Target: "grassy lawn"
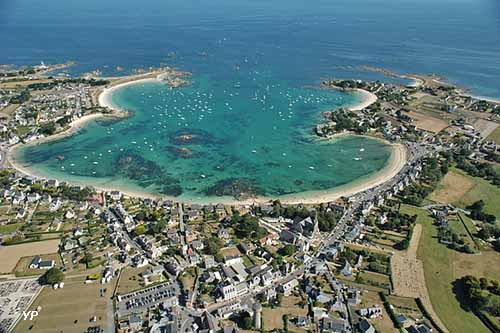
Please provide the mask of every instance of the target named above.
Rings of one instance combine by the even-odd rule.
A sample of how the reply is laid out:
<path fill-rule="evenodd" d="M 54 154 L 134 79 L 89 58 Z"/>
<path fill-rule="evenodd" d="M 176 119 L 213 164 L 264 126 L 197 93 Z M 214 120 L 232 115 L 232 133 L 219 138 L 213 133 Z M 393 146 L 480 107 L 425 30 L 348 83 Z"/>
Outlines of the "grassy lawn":
<path fill-rule="evenodd" d="M 119 294 L 125 294 L 137 290 L 144 288 L 144 280 L 141 275 L 141 274 L 148 269 L 148 266 L 144 267 L 138 268 L 127 267 L 122 271 L 118 287 L 116 293 Z"/>
<path fill-rule="evenodd" d="M 30 332 L 29 327 L 33 324 L 32 332 L 82 332 L 86 331 L 87 327 L 99 325 L 102 327 L 107 325 L 107 313 L 108 300 L 112 296 L 112 292 L 116 278 L 112 283 L 104 285 L 98 283 L 88 284 L 84 284 L 84 277 L 78 278 L 65 278 L 65 285 L 63 289 L 54 290 L 50 287 L 44 288 L 38 297 L 30 307 L 31 310 L 41 307 L 39 314 L 33 321 L 25 320 L 21 320 L 14 331 L 17 332 Z M 105 297 L 100 297 L 99 289 L 106 289 Z M 90 319 L 96 315 L 96 322 L 90 322 Z"/>
<path fill-rule="evenodd" d="M 365 271 L 361 271 L 358 276 L 362 279 L 363 283 L 365 283 L 376 286 L 384 288 L 389 288 L 390 286 L 390 280 L 388 275 L 373 272 Z"/>
<path fill-rule="evenodd" d="M 266 330 L 281 329 L 283 328 L 283 315 L 287 314 L 291 318 L 294 316 L 305 316 L 307 313 L 307 307 L 302 308 L 297 304 L 301 301 L 299 297 L 293 296 L 288 297 L 284 297 L 281 307 L 272 308 L 268 307 L 263 308 L 262 316 L 263 320 L 264 326 Z M 289 322 L 289 328 L 295 331 L 305 332 L 304 330 L 296 328 Z"/>
<path fill-rule="evenodd" d="M 472 177 L 464 173 L 463 171 L 454 169 L 453 171 L 460 174 L 474 182 L 474 186 L 468 191 L 459 199 L 455 203 L 457 206 L 462 207 L 469 205 L 478 200 L 483 200 L 485 203 L 485 211 L 490 214 L 494 214 L 498 218 L 500 219 L 500 205 L 498 205 L 498 198 L 500 198 L 500 187 L 493 185 L 488 181 L 481 178 L 476 177 Z"/>
<path fill-rule="evenodd" d="M 490 332 L 474 314 L 463 309 L 460 305 L 453 290 L 453 283 L 457 278 L 454 271 L 456 253 L 438 242 L 437 237 L 437 230 L 433 225 L 433 220 L 429 212 L 407 205 L 403 205 L 401 209 L 401 213 L 407 213 L 411 215 L 418 214 L 417 223 L 421 224 L 423 229 L 418 250 L 418 258 L 423 261 L 426 283 L 434 309 L 450 331 L 454 333 L 472 333 Z M 476 256 L 478 260 L 482 256 Z"/>
<path fill-rule="evenodd" d="M 384 307 L 382 306 L 382 311 L 383 317 L 370 320 L 377 332 L 392 333 L 399 332 L 394 326 L 391 320 Z M 365 291 L 362 295 L 362 300 L 360 304 L 354 307 L 357 310 L 364 308 L 374 306 L 375 304 L 382 305 L 382 302 L 378 293 L 371 291 Z"/>
<path fill-rule="evenodd" d="M 9 234 L 14 232 L 20 228 L 22 224 L 20 223 L 10 223 L 12 224 L 1 225 L 0 228 L 0 234 Z"/>
<path fill-rule="evenodd" d="M 500 127 L 497 127 L 488 137 L 487 139 L 490 140 L 494 141 L 495 143 L 500 144 Z"/>
<path fill-rule="evenodd" d="M 34 256 L 27 256 L 29 257 L 24 257 L 19 260 L 14 270 L 14 274 L 18 277 L 29 276 L 35 276 L 44 274 L 46 271 L 42 269 L 34 269 L 28 268 Z M 61 267 L 62 265 L 59 255 L 56 253 L 51 254 L 45 254 L 40 256 L 42 260 L 55 260 L 55 267 Z"/>
<path fill-rule="evenodd" d="M 449 221 L 449 223 L 450 229 L 462 237 L 466 244 L 472 248 L 476 247 L 473 239 L 470 237 L 466 227 L 459 218 L 458 216 L 450 216 Z M 474 229 L 470 230 L 474 232 Z"/>
<path fill-rule="evenodd" d="M 180 279 L 184 288 L 185 289 L 189 290 L 193 290 L 195 284 L 197 273 L 196 268 L 194 267 L 190 267 L 184 271 L 180 277 Z"/>

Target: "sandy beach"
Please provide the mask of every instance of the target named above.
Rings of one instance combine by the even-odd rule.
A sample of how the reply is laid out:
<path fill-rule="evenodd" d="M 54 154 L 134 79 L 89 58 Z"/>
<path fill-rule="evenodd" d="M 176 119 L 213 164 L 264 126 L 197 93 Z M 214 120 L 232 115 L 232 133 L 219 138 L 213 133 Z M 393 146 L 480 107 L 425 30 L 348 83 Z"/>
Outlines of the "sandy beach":
<path fill-rule="evenodd" d="M 391 144 L 391 156 L 386 166 L 380 171 L 351 183 L 330 190 L 318 191 L 312 191 L 278 197 L 282 202 L 290 204 L 304 203 L 309 204 L 333 201 L 343 196 L 349 196 L 379 185 L 391 179 L 402 169 L 406 162 L 406 147 L 401 144 Z M 35 145 L 52 140 L 56 140 L 75 133 L 89 121 L 104 117 L 120 117 L 127 116 L 126 112 L 116 107 L 112 102 L 112 93 L 116 90 L 129 85 L 158 81 L 156 73 L 149 73 L 144 75 L 134 76 L 116 80 L 109 86 L 98 91 L 96 98 L 100 106 L 114 110 L 109 114 L 91 114 L 73 121 L 66 130 L 50 137 L 45 137 L 29 143 L 29 145 Z M 94 187 L 97 191 L 106 191 L 119 190 L 125 195 L 133 197 L 150 198 L 157 199 L 161 197 L 184 202 L 211 203 L 220 203 L 236 205 L 245 205 L 249 204 L 266 202 L 277 198 L 261 197 L 240 201 L 230 197 L 206 197 L 182 199 L 155 194 L 135 186 L 117 185 L 113 180 L 107 179 L 99 180 L 84 179 L 70 182 L 77 185 Z M 20 161 L 16 160 L 14 152 L 21 144 L 11 147 L 6 157 L 7 162 L 11 166 L 24 174 L 41 178 L 48 178 L 34 171 L 27 165 L 23 165 Z M 348 90 L 364 96 L 359 103 L 348 108 L 353 111 L 362 110 L 377 101 L 377 95 L 361 89 Z M 354 135 L 347 133 L 335 137 L 334 139 L 347 135 Z"/>
<path fill-rule="evenodd" d="M 110 87 L 105 88 L 99 92 L 98 99 L 98 104 L 102 107 L 106 107 L 118 113 L 124 114 L 124 111 L 118 108 L 112 103 L 112 99 L 111 97 L 113 92 L 124 87 L 137 84 L 152 82 L 160 82 L 157 78 L 148 77 L 146 78 L 142 78 L 132 79 L 125 82 L 115 84 Z"/>
<path fill-rule="evenodd" d="M 366 90 L 357 88 L 350 91 L 354 91 L 362 96 L 362 100 L 358 103 L 354 105 L 349 107 L 348 110 L 353 111 L 360 111 L 368 107 L 377 101 L 377 96 L 371 92 L 370 92 Z"/>

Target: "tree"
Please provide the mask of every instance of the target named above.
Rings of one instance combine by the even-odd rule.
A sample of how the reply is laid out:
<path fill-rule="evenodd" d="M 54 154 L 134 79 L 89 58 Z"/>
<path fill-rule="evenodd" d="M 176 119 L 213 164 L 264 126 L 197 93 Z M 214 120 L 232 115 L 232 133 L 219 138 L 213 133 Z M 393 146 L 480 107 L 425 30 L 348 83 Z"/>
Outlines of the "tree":
<path fill-rule="evenodd" d="M 241 239 L 245 238 L 249 238 L 254 240 L 258 240 L 267 235 L 267 230 L 259 225 L 258 218 L 249 214 L 245 214 L 244 216 L 240 216 L 236 213 L 232 218 L 232 222 L 236 223 L 235 232 L 236 236 Z"/>
<path fill-rule="evenodd" d="M 281 306 L 284 295 L 283 292 L 278 292 L 276 295 L 276 304 L 277 306 Z"/>
<path fill-rule="evenodd" d="M 162 233 L 165 229 L 167 225 L 166 221 L 160 221 L 158 222 L 153 224 L 151 230 L 153 234 L 158 234 Z"/>
<path fill-rule="evenodd" d="M 482 211 L 485 205 L 484 201 L 482 200 L 478 200 L 471 205 L 466 207 L 467 209 L 471 210 Z"/>
<path fill-rule="evenodd" d="M 285 314 L 282 316 L 283 324 L 283 328 L 284 332 L 288 332 L 288 316 L 289 315 Z"/>
<path fill-rule="evenodd" d="M 88 266 L 92 261 L 94 259 L 93 255 L 89 252 L 86 252 L 83 257 L 80 261 L 80 262 L 84 264 L 88 267 Z"/>
<path fill-rule="evenodd" d="M 253 324 L 252 318 L 248 312 L 245 311 L 241 313 L 240 318 L 241 327 L 246 330 L 248 330 L 252 328 L 252 324 Z"/>
<path fill-rule="evenodd" d="M 207 254 L 212 255 L 213 255 L 217 254 L 223 245 L 222 242 L 222 240 L 216 237 L 212 237 L 208 239 L 207 242 L 205 250 Z"/>
<path fill-rule="evenodd" d="M 47 135 L 51 135 L 55 133 L 56 129 L 56 127 L 54 123 L 53 122 L 49 122 L 42 125 L 40 129 L 41 134 Z"/>
<path fill-rule="evenodd" d="M 145 225 L 143 224 L 141 224 L 137 226 L 134 230 L 134 234 L 138 236 L 138 235 L 142 235 L 142 234 L 146 233 L 147 230 Z"/>
<path fill-rule="evenodd" d="M 43 284 L 50 285 L 57 284 L 63 281 L 64 277 L 64 275 L 62 271 L 58 268 L 51 268 L 40 278 L 40 282 Z"/>
<path fill-rule="evenodd" d="M 279 249 L 281 250 L 279 251 L 282 256 L 289 256 L 295 253 L 296 251 L 296 247 L 294 245 L 290 244 L 286 244 L 283 248 Z"/>
<path fill-rule="evenodd" d="M 409 241 L 408 239 L 404 239 L 399 242 L 395 244 L 395 248 L 399 250 L 404 250 L 408 249 L 409 245 Z"/>
<path fill-rule="evenodd" d="M 500 238 L 498 239 L 493 242 L 493 246 L 496 251 L 499 252 L 500 252 Z"/>

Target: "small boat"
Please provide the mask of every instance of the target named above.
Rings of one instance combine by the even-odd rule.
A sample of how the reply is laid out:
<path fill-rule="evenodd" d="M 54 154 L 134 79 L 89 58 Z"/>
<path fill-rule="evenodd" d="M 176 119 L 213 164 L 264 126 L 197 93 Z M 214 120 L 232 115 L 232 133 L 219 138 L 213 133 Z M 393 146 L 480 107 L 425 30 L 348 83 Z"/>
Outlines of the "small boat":
<path fill-rule="evenodd" d="M 310 166 L 309 169 L 313 170 L 316 169 L 312 166 Z"/>
<path fill-rule="evenodd" d="M 257 153 L 257 151 L 256 150 L 252 150 L 252 153 Z"/>
<path fill-rule="evenodd" d="M 361 152 L 364 152 L 365 150 L 366 149 L 362 148 L 358 150 Z"/>
<path fill-rule="evenodd" d="M 353 159 L 357 161 L 358 161 L 362 159 L 363 158 L 357 157 Z"/>

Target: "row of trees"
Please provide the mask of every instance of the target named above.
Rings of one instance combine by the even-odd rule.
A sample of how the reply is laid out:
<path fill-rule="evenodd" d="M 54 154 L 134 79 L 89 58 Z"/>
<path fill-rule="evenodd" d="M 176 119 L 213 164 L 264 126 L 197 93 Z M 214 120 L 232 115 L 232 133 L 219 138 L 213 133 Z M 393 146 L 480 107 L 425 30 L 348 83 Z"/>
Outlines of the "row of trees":
<path fill-rule="evenodd" d="M 440 242 L 446 244 L 450 248 L 458 251 L 467 253 L 471 254 L 474 253 L 474 249 L 470 247 L 460 235 L 453 231 L 448 227 L 444 228 L 438 228 L 438 238 Z"/>
<path fill-rule="evenodd" d="M 241 239 L 258 240 L 264 237 L 268 234 L 267 230 L 259 225 L 258 217 L 252 216 L 248 214 L 241 216 L 236 212 L 232 217 L 232 221 L 236 236 Z"/>
<path fill-rule="evenodd" d="M 500 281 L 484 278 L 479 279 L 473 276 L 469 275 L 459 280 L 459 284 L 463 286 L 465 298 L 470 308 L 478 311 L 485 311 L 494 316 L 500 316 Z"/>
<path fill-rule="evenodd" d="M 91 86 L 102 86 L 108 84 L 109 82 L 108 80 L 100 79 L 94 79 L 74 78 L 60 80 L 56 79 L 49 82 L 37 83 L 28 84 L 28 88 L 34 90 L 48 90 L 52 89 L 57 86 L 63 84 L 87 84 Z"/>
<path fill-rule="evenodd" d="M 475 220 L 486 222 L 491 224 L 495 224 L 496 219 L 496 215 L 488 214 L 484 212 L 484 208 L 485 204 L 483 200 L 478 200 L 471 205 L 466 207 L 470 212 L 470 217 Z"/>
<path fill-rule="evenodd" d="M 273 201 L 273 211 L 271 215 L 274 217 L 280 217 L 280 216 L 291 219 L 299 218 L 304 219 L 308 217 L 318 220 L 318 224 L 320 231 L 325 232 L 329 232 L 333 230 L 337 223 L 338 217 L 333 211 L 327 209 L 327 207 L 323 204 L 319 205 L 315 210 L 309 210 L 304 207 L 293 205 L 286 206 L 282 206 L 279 200 Z"/>

